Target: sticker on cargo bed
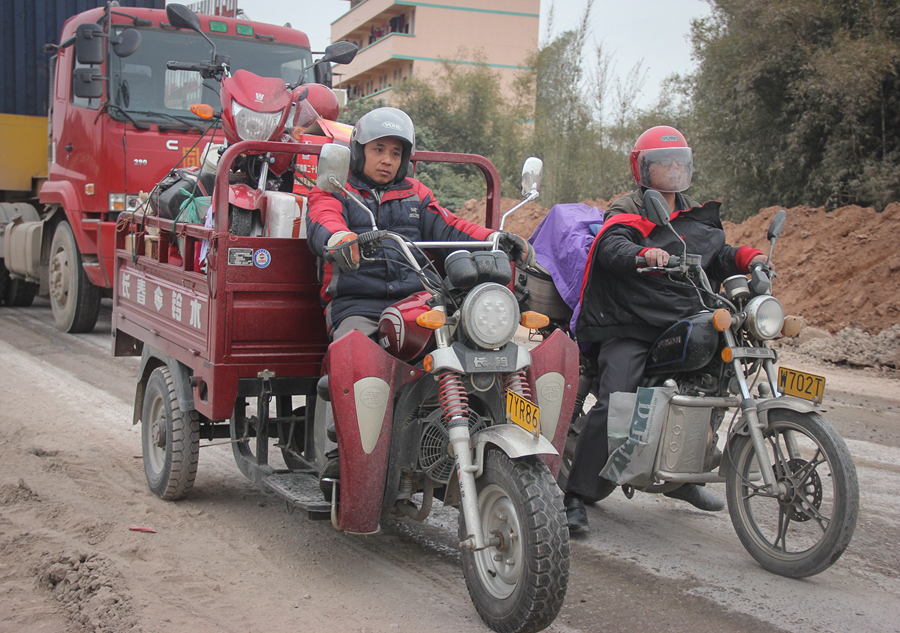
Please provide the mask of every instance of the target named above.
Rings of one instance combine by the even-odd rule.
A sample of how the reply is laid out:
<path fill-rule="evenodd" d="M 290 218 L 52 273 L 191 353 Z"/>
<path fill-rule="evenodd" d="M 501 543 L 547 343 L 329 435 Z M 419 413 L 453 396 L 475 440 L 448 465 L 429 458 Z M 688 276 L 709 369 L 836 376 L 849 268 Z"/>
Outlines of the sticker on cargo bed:
<path fill-rule="evenodd" d="M 262 269 L 267 267 L 271 262 L 271 256 L 269 252 L 265 249 L 259 249 L 254 252 L 253 257 L 253 262 L 255 266 Z"/>
<path fill-rule="evenodd" d="M 228 265 L 241 266 L 249 266 L 253 265 L 253 249 L 247 248 L 228 248 Z"/>

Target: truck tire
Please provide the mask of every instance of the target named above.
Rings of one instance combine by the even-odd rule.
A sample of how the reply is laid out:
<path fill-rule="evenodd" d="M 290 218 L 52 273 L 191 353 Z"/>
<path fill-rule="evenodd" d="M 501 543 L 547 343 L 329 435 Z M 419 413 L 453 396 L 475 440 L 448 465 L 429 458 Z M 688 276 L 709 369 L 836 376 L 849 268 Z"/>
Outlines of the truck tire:
<path fill-rule="evenodd" d="M 10 281 L 10 276 L 8 270 L 5 266 L 4 262 L 0 259 L 0 306 L 4 303 L 8 286 Z"/>
<path fill-rule="evenodd" d="M 70 225 L 64 220 L 57 226 L 52 240 L 49 266 L 51 306 L 58 328 L 66 333 L 83 333 L 92 331 L 98 318 L 101 295 L 101 289 L 90 282 L 83 268 L 83 260 Z"/>
<path fill-rule="evenodd" d="M 32 304 L 40 286 L 32 282 L 29 282 L 24 279 L 19 278 L 15 279 L 9 279 L 5 293 L 4 293 L 6 305 L 13 307 L 28 307 Z"/>

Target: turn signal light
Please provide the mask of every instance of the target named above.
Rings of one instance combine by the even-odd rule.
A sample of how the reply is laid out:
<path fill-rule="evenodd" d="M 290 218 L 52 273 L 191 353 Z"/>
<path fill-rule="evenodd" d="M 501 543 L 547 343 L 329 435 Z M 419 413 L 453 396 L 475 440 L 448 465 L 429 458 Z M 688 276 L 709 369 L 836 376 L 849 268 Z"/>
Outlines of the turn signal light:
<path fill-rule="evenodd" d="M 213 118 L 215 114 L 215 110 L 211 105 L 203 104 L 195 104 L 190 106 L 190 111 L 194 114 L 202 119 L 208 120 Z"/>
<path fill-rule="evenodd" d="M 527 311 L 521 314 L 520 324 L 525 328 L 534 330 L 543 328 L 549 325 L 550 321 L 548 317 L 542 314 L 532 311 Z"/>
<path fill-rule="evenodd" d="M 438 329 L 446 324 L 446 315 L 444 312 L 437 310 L 431 310 L 417 316 L 416 323 L 421 327 L 428 329 L 434 330 Z"/>
<path fill-rule="evenodd" d="M 792 316 L 787 316 L 784 321 L 781 332 L 783 336 L 792 338 L 798 336 L 803 326 L 803 322 L 800 317 Z"/>
<path fill-rule="evenodd" d="M 428 354 L 423 359 L 423 367 L 424 371 L 429 373 L 433 370 L 434 364 L 434 360 L 432 355 Z"/>
<path fill-rule="evenodd" d="M 729 329 L 732 324 L 732 315 L 727 309 L 719 309 L 714 312 L 712 320 L 714 327 L 717 331 L 723 332 Z"/>
<path fill-rule="evenodd" d="M 727 347 L 721 351 L 721 357 L 724 362 L 729 363 L 733 360 L 733 352 L 731 348 Z"/>

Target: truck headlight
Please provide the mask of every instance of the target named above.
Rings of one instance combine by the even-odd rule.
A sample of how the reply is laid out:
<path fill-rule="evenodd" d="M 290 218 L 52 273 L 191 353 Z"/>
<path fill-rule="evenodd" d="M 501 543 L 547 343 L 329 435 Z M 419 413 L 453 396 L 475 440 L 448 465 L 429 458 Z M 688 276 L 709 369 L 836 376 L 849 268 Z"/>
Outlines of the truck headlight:
<path fill-rule="evenodd" d="M 484 348 L 497 348 L 509 342 L 516 332 L 520 318 L 518 304 L 512 292 L 507 288 L 495 283 L 485 283 L 478 286 L 468 294 L 461 308 L 461 325 L 468 336 L 478 346 Z"/>
<path fill-rule="evenodd" d="M 258 112 L 240 105 L 233 99 L 232 104 L 232 111 L 234 118 L 237 135 L 243 140 L 269 141 L 275 133 L 283 115 L 282 111 L 268 113 Z"/>
<path fill-rule="evenodd" d="M 775 338 L 781 331 L 784 320 L 784 311 L 780 302 L 771 295 L 754 297 L 747 305 L 747 323 L 750 333 L 755 337 L 762 340 L 769 340 Z"/>

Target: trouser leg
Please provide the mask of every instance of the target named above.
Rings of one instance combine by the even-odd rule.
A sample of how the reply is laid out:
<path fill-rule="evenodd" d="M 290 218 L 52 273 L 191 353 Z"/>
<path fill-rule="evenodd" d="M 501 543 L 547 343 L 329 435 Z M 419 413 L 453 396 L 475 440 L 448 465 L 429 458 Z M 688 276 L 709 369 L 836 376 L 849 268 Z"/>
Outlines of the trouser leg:
<path fill-rule="evenodd" d="M 575 450 L 566 491 L 588 497 L 596 497 L 600 473 L 608 458 L 608 414 L 610 394 L 614 392 L 635 392 L 642 379 L 646 357 L 651 344 L 634 339 L 609 339 L 600 343 L 598 357 L 598 401 L 588 413 Z"/>

